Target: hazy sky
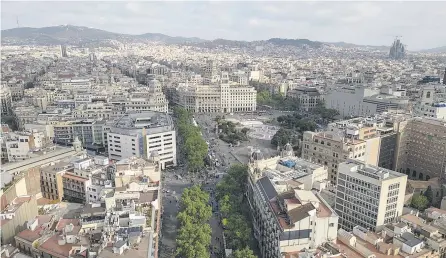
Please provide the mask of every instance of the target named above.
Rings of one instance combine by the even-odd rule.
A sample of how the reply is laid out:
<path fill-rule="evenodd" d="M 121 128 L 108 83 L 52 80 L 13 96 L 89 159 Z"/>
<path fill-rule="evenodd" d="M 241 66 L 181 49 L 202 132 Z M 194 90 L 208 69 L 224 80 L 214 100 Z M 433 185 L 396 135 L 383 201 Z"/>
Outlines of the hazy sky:
<path fill-rule="evenodd" d="M 396 35 L 402 36 L 403 43 L 413 50 L 437 47 L 446 45 L 446 2 L 325 2 L 279 2 L 275 1 L 193 2 L 118 2 L 114 1 L 86 2 L 11 2 L 1 1 L 1 29 L 17 28 L 16 19 L 17 15 L 21 27 L 40 27 L 66 24 L 86 26 L 116 32 L 135 34 L 151 32 L 177 36 L 198 37 L 206 39 L 223 38 L 237 40 L 257 40 L 275 37 L 288 38 L 303 38 L 328 42 L 342 41 L 351 43 L 375 45 L 390 45 Z"/>

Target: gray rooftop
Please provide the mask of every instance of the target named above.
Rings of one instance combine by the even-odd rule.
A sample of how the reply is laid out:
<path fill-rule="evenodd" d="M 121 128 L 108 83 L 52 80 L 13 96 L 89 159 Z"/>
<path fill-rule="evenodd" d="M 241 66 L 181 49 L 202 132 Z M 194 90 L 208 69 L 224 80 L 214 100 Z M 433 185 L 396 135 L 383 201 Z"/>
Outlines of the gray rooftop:
<path fill-rule="evenodd" d="M 139 131 L 144 128 L 148 130 L 153 133 L 161 132 L 165 131 L 174 130 L 173 120 L 168 114 L 160 112 L 150 111 L 145 112 L 126 114 L 120 118 L 116 121 L 111 129 L 111 133 L 117 133 L 128 134 L 132 130 Z"/>

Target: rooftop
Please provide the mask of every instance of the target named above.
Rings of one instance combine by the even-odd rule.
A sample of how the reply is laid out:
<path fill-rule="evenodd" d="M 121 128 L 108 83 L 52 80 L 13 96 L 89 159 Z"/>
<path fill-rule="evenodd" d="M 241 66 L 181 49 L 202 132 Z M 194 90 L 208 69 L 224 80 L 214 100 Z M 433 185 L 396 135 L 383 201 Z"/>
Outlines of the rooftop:
<path fill-rule="evenodd" d="M 351 173 L 356 173 L 366 177 L 380 181 L 388 180 L 400 177 L 407 177 L 407 175 L 391 170 L 371 165 L 361 161 L 351 159 L 345 162 L 344 162 L 339 165 L 339 171 Z"/>
<path fill-rule="evenodd" d="M 132 129 L 137 128 L 146 128 L 146 129 L 159 127 L 172 125 L 172 120 L 170 116 L 164 113 L 151 111 L 146 112 L 138 113 L 133 113 L 127 114 L 122 117 L 118 119 L 114 126 L 118 128 L 128 128 Z"/>

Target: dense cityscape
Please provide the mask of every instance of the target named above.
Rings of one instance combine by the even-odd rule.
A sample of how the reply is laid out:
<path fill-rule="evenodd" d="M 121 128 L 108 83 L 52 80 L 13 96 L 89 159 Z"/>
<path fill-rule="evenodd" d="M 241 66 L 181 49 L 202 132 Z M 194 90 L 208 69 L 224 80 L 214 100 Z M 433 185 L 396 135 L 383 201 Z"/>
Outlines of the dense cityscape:
<path fill-rule="evenodd" d="M 70 258 L 120 257 L 177 258 L 271 258 L 362 257 L 446 258 L 446 52 L 410 52 L 399 35 L 385 47 L 377 47 L 274 38 L 263 41 L 205 40 L 181 38 L 132 38 L 72 25 L 62 25 L 26 31 L 21 28 L 2 30 L 1 65 L 1 224 L 1 257 Z"/>

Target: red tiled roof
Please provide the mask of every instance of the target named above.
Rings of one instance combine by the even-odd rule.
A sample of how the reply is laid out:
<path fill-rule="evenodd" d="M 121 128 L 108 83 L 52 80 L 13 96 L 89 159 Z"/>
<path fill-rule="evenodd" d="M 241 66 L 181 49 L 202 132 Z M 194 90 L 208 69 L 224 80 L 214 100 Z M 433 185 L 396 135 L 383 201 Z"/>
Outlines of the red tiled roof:
<path fill-rule="evenodd" d="M 26 229 L 18 233 L 16 236 L 22 238 L 22 239 L 27 241 L 32 242 L 36 240 L 41 237 L 41 233 L 44 229 L 42 226 L 47 223 L 51 222 L 51 221 L 53 217 L 52 215 L 40 215 L 36 217 L 38 220 L 38 225 L 35 230 L 32 230 Z"/>
<path fill-rule="evenodd" d="M 62 231 L 65 227 L 65 226 L 70 224 L 71 223 L 75 226 L 79 226 L 80 224 L 80 223 L 79 219 L 60 219 L 56 227 L 56 231 Z"/>
<path fill-rule="evenodd" d="M 66 173 L 62 176 L 65 178 L 70 179 L 77 181 L 83 182 L 88 181 L 88 180 L 89 179 L 85 178 L 79 176 L 73 175 Z"/>
<path fill-rule="evenodd" d="M 65 258 L 69 257 L 69 253 L 72 248 L 73 245 L 71 244 L 60 245 L 58 244 L 58 240 L 59 236 L 58 235 L 54 235 L 38 247 L 38 249 L 42 251 L 55 257 L 61 258 Z"/>
<path fill-rule="evenodd" d="M 24 240 L 32 243 L 33 242 L 41 237 L 40 233 L 42 229 L 38 228 L 37 229 L 33 231 L 28 229 L 22 231 L 17 234 L 16 237 L 18 237 Z"/>

